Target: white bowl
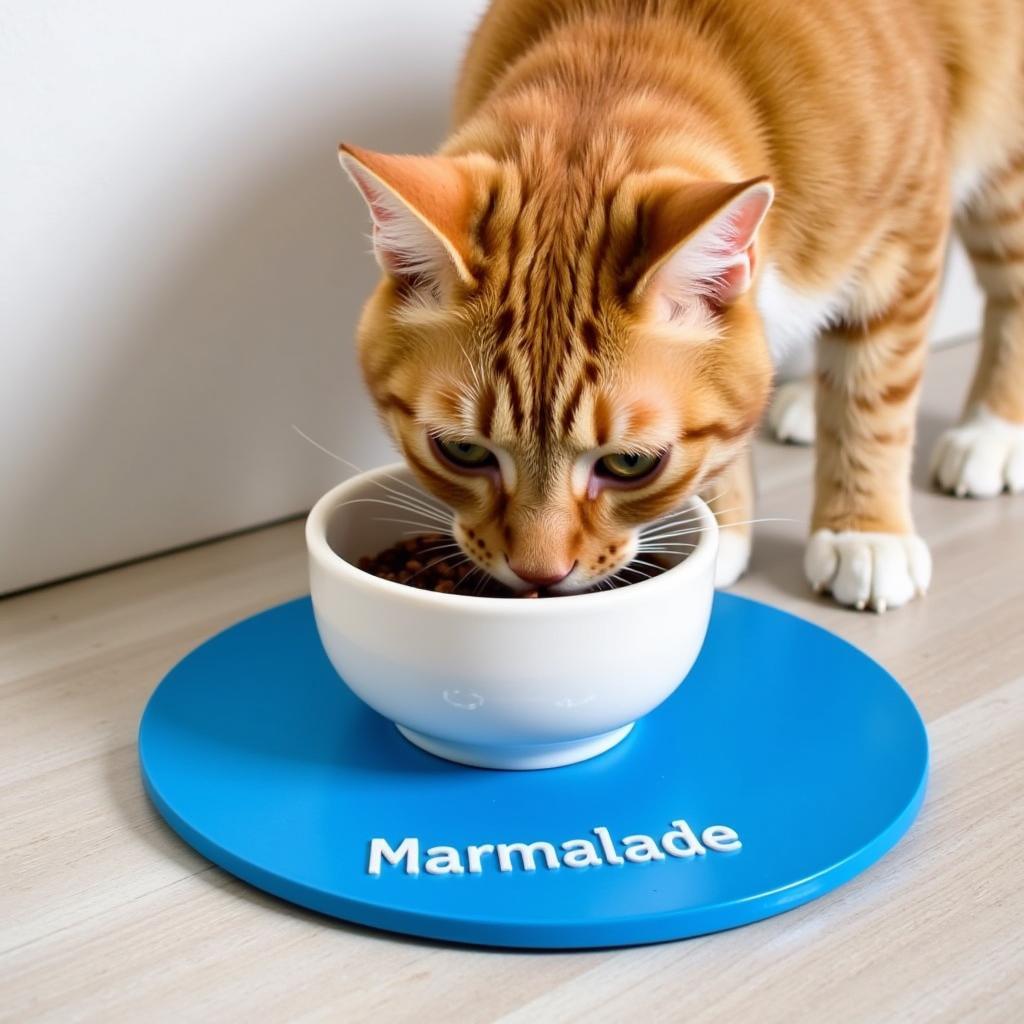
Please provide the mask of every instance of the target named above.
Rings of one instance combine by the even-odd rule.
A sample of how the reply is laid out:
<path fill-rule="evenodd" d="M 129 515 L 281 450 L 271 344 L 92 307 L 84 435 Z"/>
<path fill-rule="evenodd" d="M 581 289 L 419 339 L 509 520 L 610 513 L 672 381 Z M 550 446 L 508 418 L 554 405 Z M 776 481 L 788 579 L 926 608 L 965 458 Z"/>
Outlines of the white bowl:
<path fill-rule="evenodd" d="M 405 518 L 381 505 L 352 499 L 388 498 L 380 484 L 394 487 L 394 479 L 413 482 L 408 469 L 400 463 L 361 474 L 333 488 L 312 508 L 306 526 L 312 600 L 319 636 L 334 667 L 356 696 L 395 723 L 406 738 L 429 752 L 454 761 L 488 768 L 525 769 L 556 767 L 599 755 L 626 737 L 636 720 L 657 707 L 680 685 L 694 663 L 704 640 L 712 601 L 718 533 L 714 517 L 704 503 L 694 499 L 701 530 L 694 551 L 663 574 L 619 589 L 537 600 L 506 599 L 435 593 L 376 578 L 355 566 L 359 556 L 374 555 L 398 540 L 406 526 L 381 521 L 382 517 Z"/>

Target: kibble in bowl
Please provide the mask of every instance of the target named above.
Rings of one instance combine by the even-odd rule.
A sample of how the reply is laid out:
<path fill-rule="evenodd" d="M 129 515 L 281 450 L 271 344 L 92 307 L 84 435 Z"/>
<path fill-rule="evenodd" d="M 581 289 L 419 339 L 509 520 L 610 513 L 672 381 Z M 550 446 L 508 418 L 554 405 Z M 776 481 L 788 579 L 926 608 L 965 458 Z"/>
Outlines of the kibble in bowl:
<path fill-rule="evenodd" d="M 537 590 L 517 594 L 490 577 L 477 578 L 469 561 L 458 557 L 452 549 L 450 536 L 438 533 L 423 533 L 397 542 L 373 556 L 363 556 L 358 561 L 358 567 L 378 578 L 438 593 L 461 593 L 477 596 L 511 598 L 516 597 L 539 597 Z M 449 552 L 439 555 L 439 551 Z"/>
<path fill-rule="evenodd" d="M 424 533 L 399 541 L 373 556 L 363 556 L 358 561 L 359 568 L 381 579 L 439 593 L 462 593 L 477 597 L 532 599 L 543 597 L 566 596 L 539 589 L 516 592 L 492 577 L 475 574 L 471 563 L 453 553 L 450 534 Z M 644 570 L 635 570 L 642 580 L 660 574 L 666 567 L 657 564 L 661 556 L 654 555 L 644 560 Z M 615 587 L 629 585 L 625 580 L 617 579 L 612 582 Z M 449 553 L 437 555 L 440 550 Z"/>
<path fill-rule="evenodd" d="M 401 463 L 358 475 L 334 488 L 316 503 L 306 523 L 311 593 L 319 636 L 336 671 L 357 696 L 396 724 L 407 740 L 438 756 L 481 767 L 517 769 L 554 767 L 594 757 L 626 738 L 636 720 L 655 708 L 681 684 L 697 657 L 705 635 L 711 607 L 718 533 L 713 515 L 701 501 L 694 501 L 701 531 L 690 554 L 655 577 L 628 586 L 543 600 L 502 600 L 463 591 L 454 576 L 452 588 L 417 586 L 412 574 L 423 571 L 425 545 L 403 549 L 405 525 L 389 522 L 377 502 L 396 479 L 413 484 L 408 468 Z M 378 560 L 389 551 L 395 567 L 382 567 Z"/>

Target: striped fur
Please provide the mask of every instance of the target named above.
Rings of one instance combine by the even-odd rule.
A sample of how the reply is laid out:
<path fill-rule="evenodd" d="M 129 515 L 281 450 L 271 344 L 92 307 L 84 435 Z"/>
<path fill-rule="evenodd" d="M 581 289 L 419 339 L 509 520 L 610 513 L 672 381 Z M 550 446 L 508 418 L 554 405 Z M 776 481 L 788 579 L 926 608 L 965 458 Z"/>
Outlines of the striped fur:
<path fill-rule="evenodd" d="M 435 157 L 388 157 L 344 146 L 343 159 L 374 209 L 373 187 L 389 189 L 384 217 L 410 219 L 377 223 L 378 237 L 423 238 L 422 253 L 379 254 L 386 274 L 364 311 L 359 333 L 362 366 L 373 397 L 421 481 L 457 511 L 457 536 L 486 570 L 512 583 L 508 562 L 545 576 L 575 565 L 567 588 L 589 586 L 631 557 L 638 526 L 682 506 L 687 497 L 719 479 L 726 526 L 744 532 L 752 498 L 745 448 L 767 402 L 772 371 L 755 295 L 764 267 L 796 294 L 814 295 L 831 318 L 820 347 L 815 530 L 910 532 L 908 480 L 915 403 L 952 212 L 954 180 L 972 182 L 957 220 L 989 297 L 984 354 L 969 400 L 1012 422 L 1024 423 L 1024 19 L 1019 0 L 689 0 L 495 0 L 474 36 L 460 77 L 453 132 Z M 588 490 L 587 465 L 604 451 L 669 451 L 664 470 L 638 490 Z M 486 444 L 499 455 L 501 478 L 458 474 L 434 457 L 429 434 Z M 770 188 L 777 201 L 755 236 Z"/>

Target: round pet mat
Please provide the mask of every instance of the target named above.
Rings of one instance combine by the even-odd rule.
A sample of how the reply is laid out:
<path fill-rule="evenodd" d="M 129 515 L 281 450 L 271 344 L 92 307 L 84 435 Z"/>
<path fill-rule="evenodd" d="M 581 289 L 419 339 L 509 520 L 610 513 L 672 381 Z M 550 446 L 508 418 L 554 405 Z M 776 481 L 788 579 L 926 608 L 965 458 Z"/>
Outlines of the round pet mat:
<path fill-rule="evenodd" d="M 501 946 L 567 948 L 628 945 L 681 938 L 746 924 L 798 906 L 847 881 L 884 855 L 909 827 L 923 799 L 929 758 L 926 731 L 910 698 L 883 668 L 843 640 L 803 620 L 750 600 L 718 594 L 702 655 L 681 687 L 610 752 L 582 764 L 541 771 L 507 772 L 472 768 L 441 760 L 409 744 L 390 723 L 361 703 L 339 680 L 319 644 L 308 597 L 278 606 L 235 625 L 190 653 L 163 679 L 144 712 L 139 739 L 143 778 L 155 806 L 182 838 L 218 866 L 279 897 L 351 922 L 432 938 Z"/>

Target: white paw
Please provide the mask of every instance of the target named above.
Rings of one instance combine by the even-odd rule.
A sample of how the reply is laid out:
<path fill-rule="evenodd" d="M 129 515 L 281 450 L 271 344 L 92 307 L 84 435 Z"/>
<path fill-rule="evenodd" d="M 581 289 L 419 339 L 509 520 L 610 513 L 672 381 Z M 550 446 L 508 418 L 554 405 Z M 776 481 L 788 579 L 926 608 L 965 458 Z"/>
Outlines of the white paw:
<path fill-rule="evenodd" d="M 778 441 L 806 445 L 813 444 L 815 436 L 815 386 L 812 380 L 802 379 L 788 382 L 780 386 L 775 393 L 769 412 L 769 424 L 774 436 Z"/>
<path fill-rule="evenodd" d="M 940 437 L 932 457 L 931 474 L 942 489 L 960 496 L 993 497 L 1007 489 L 1012 493 L 1024 492 L 1024 426 L 1008 422 L 981 407 L 976 410 L 960 425 L 947 431 Z"/>
<path fill-rule="evenodd" d="M 871 532 L 818 530 L 812 535 L 806 549 L 804 565 L 807 578 L 816 591 L 828 590 L 839 603 L 859 609 L 870 608 L 880 613 L 904 604 L 927 591 L 931 577 L 931 556 L 925 543 L 919 536 Z"/>
<path fill-rule="evenodd" d="M 751 536 L 733 529 L 723 528 L 719 534 L 719 544 L 715 577 L 715 587 L 722 588 L 730 586 L 742 576 L 748 566 L 752 547 Z"/>

